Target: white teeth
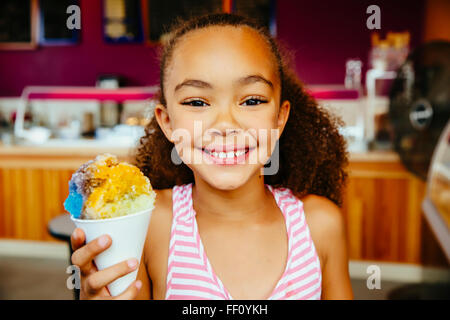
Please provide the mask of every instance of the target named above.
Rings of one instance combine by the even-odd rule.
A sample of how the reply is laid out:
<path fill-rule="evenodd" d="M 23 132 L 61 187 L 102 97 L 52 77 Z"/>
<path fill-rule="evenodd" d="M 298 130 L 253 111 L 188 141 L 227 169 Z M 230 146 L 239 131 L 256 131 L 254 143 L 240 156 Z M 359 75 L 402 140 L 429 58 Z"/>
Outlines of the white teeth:
<path fill-rule="evenodd" d="M 241 156 L 247 152 L 244 150 L 238 150 L 240 151 L 232 152 L 234 151 L 224 152 L 206 152 L 208 153 L 212 156 L 218 158 L 223 159 L 227 158 L 230 159 Z"/>

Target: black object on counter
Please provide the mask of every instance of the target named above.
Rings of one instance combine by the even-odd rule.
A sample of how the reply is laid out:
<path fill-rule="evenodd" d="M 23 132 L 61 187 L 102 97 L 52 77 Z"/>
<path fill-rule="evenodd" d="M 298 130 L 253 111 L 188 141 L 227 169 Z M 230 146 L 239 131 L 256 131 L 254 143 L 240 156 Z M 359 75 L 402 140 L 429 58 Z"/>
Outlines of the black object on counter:
<path fill-rule="evenodd" d="M 403 163 L 407 169 L 422 179 L 426 180 L 429 166 L 433 152 L 441 133 L 450 117 L 450 42 L 444 41 L 434 41 L 416 48 L 408 57 L 406 61 L 398 71 L 397 77 L 393 83 L 390 94 L 389 117 L 394 133 L 394 149 L 398 152 Z"/>

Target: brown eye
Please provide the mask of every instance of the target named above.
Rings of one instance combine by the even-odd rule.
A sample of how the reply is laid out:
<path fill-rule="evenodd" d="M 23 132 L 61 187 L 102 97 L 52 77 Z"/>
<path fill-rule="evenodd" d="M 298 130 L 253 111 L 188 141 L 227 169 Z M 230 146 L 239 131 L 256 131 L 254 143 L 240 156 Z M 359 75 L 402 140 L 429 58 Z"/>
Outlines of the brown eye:
<path fill-rule="evenodd" d="M 190 101 L 183 102 L 180 104 L 185 105 L 187 105 L 195 107 L 201 107 L 208 106 L 208 104 L 203 101 L 199 100 L 192 100 Z"/>
<path fill-rule="evenodd" d="M 244 105 L 252 106 L 254 105 L 258 105 L 262 103 L 266 103 L 268 102 L 267 100 L 263 100 L 258 98 L 249 98 L 251 99 L 247 99 L 244 103 Z"/>

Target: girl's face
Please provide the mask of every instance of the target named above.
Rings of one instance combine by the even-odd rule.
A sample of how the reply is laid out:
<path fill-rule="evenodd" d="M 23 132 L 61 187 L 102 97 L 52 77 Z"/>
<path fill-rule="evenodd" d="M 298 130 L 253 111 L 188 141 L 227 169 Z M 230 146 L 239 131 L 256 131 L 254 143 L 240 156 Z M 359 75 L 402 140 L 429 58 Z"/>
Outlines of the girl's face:
<path fill-rule="evenodd" d="M 167 108 L 158 104 L 154 112 L 159 124 L 168 139 L 175 143 L 179 156 L 193 171 L 195 176 L 204 180 L 210 185 L 222 190 L 235 189 L 247 182 L 252 176 L 259 175 L 262 167 L 267 162 L 284 127 L 288 117 L 290 105 L 288 101 L 284 101 L 280 107 L 280 82 L 277 72 L 275 59 L 264 39 L 249 27 L 214 26 L 190 32 L 181 38 L 177 44 L 165 73 L 164 93 L 167 101 Z"/>

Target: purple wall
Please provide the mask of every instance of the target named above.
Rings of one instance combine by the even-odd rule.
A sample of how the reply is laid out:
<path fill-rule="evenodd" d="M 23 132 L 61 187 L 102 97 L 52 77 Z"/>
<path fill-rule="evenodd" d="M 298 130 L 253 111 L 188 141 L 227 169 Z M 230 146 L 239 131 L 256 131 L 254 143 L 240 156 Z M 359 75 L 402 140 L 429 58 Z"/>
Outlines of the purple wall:
<path fill-rule="evenodd" d="M 370 45 L 370 31 L 366 27 L 366 7 L 376 3 L 381 9 L 381 30 L 383 38 L 387 30 L 400 31 L 409 30 L 412 35 L 412 48 L 421 43 L 424 21 L 424 0 L 390 0 L 376 1 L 354 0 L 338 1 L 332 0 L 322 1 L 278 0 L 277 9 L 277 27 L 279 40 L 295 52 L 296 70 L 302 80 L 309 84 L 320 84 L 343 83 L 346 58 L 360 57 L 367 66 L 367 58 Z M 43 47 L 29 51 L 0 51 L 0 96 L 19 96 L 25 85 L 53 85 L 94 86 L 98 74 L 109 73 L 120 74 L 126 78 L 128 85 L 153 85 L 158 83 L 158 66 L 155 47 L 142 44 L 110 45 L 103 42 L 101 20 L 101 0 L 81 0 L 82 27 L 80 44 L 75 46 Z"/>
<path fill-rule="evenodd" d="M 370 36 L 373 31 L 366 28 L 366 23 L 367 18 L 366 9 L 369 5 L 376 4 L 381 8 L 381 37 L 385 37 L 387 31 L 411 31 L 411 48 L 421 43 L 424 23 L 424 0 L 390 0 L 378 1 L 368 0 L 347 0 L 343 1 L 327 0 L 317 0 L 313 1 L 280 1 L 278 12 L 278 30 L 279 38 L 290 48 L 295 52 L 296 71 L 303 81 L 310 84 L 322 84 L 343 83 L 345 74 L 345 63 L 348 58 L 358 57 L 364 62 L 363 71 L 365 75 L 369 51 L 371 44 Z"/>

